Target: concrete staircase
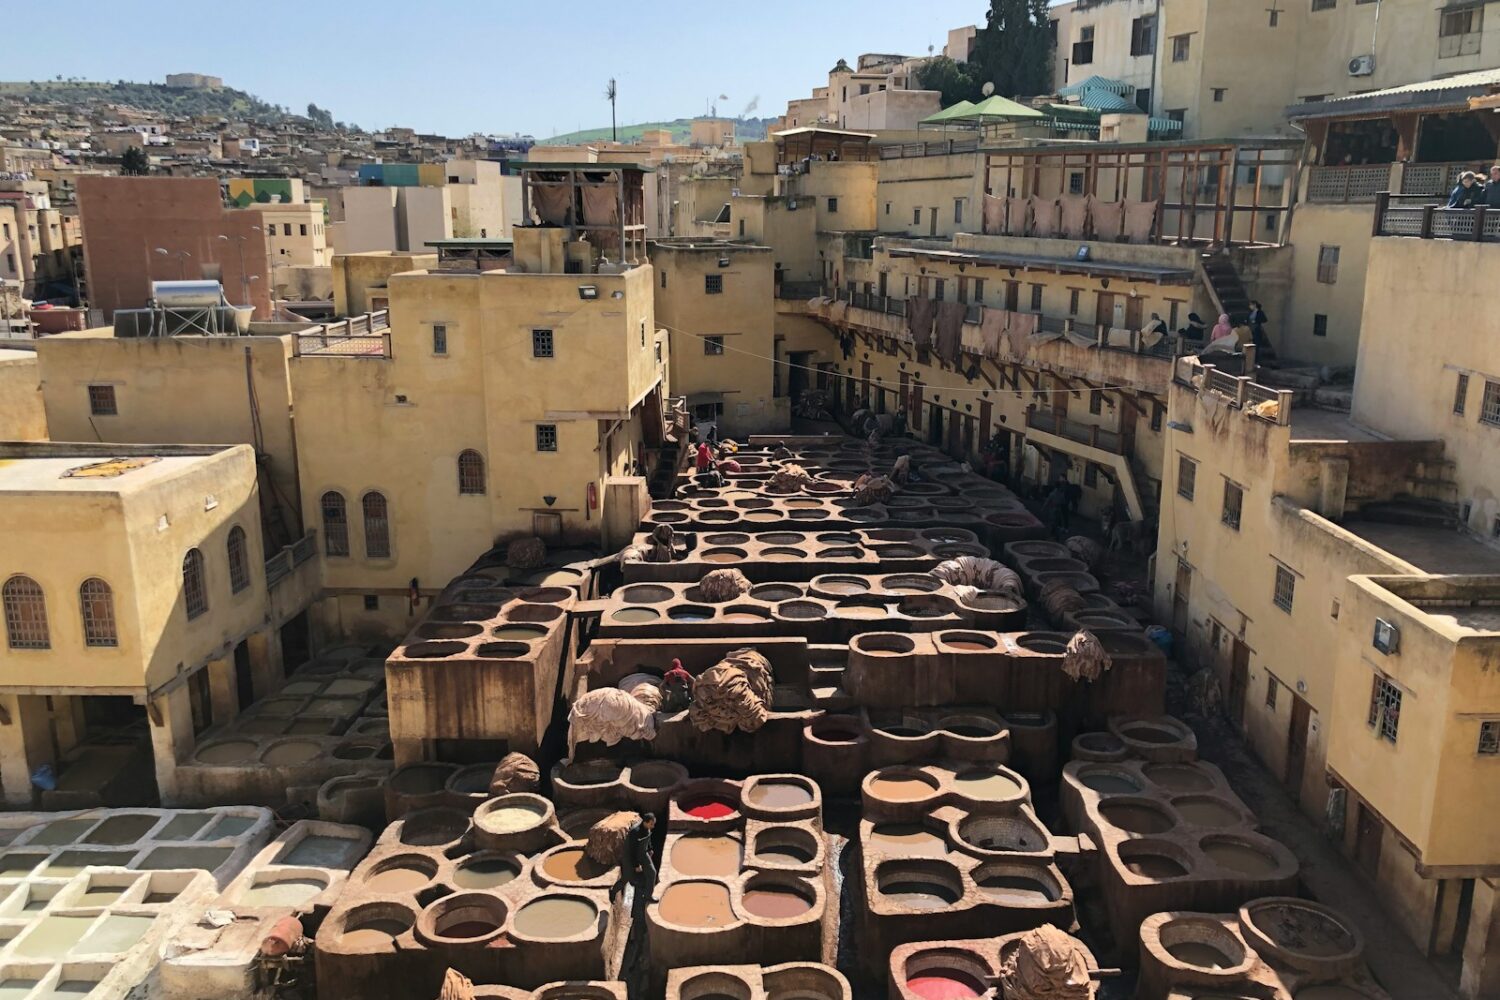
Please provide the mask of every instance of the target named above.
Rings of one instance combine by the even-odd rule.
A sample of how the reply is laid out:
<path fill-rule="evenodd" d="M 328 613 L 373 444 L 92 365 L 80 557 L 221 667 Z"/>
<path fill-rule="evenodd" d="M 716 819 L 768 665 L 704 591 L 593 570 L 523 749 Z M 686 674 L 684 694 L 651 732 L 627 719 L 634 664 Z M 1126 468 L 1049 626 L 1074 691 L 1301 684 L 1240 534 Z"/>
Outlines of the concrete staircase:
<path fill-rule="evenodd" d="M 1459 498 L 1458 486 L 1455 480 L 1456 464 L 1449 459 L 1430 462 L 1417 462 L 1406 478 L 1407 493 L 1411 498 L 1451 506 L 1456 512 Z"/>
<path fill-rule="evenodd" d="M 1223 250 L 1217 250 L 1200 254 L 1200 264 L 1207 280 L 1212 297 L 1217 304 L 1220 312 L 1228 315 L 1232 324 L 1238 326 L 1248 322 L 1250 300 L 1246 289 L 1233 262 Z"/>

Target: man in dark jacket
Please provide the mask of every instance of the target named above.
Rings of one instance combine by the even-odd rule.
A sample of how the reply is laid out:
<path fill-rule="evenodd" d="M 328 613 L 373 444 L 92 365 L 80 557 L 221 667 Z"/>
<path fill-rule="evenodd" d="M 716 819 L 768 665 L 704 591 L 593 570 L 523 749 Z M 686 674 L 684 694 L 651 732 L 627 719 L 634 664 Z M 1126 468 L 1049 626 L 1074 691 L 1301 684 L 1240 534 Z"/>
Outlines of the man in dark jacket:
<path fill-rule="evenodd" d="M 1484 203 L 1488 209 L 1500 209 L 1500 165 L 1495 165 L 1490 168 L 1488 182 L 1485 189 Z"/>
<path fill-rule="evenodd" d="M 652 854 L 652 840 L 656 819 L 653 813 L 645 812 L 637 823 L 632 826 L 626 839 L 620 884 L 629 881 L 634 891 L 632 906 L 632 920 L 641 920 L 650 901 L 657 879 L 657 870 Z"/>

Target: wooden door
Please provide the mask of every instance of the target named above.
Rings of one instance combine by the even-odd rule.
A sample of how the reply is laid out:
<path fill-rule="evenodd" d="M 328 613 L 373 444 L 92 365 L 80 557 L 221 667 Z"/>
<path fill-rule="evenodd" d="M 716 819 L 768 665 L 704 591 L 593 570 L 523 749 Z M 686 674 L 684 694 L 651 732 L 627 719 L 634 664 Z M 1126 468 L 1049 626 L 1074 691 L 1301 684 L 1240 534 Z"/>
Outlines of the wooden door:
<path fill-rule="evenodd" d="M 1130 296 L 1125 299 L 1125 319 L 1124 326 L 1131 330 L 1140 330 L 1143 325 L 1143 313 L 1144 299 L 1138 296 Z"/>
<path fill-rule="evenodd" d="M 1310 726 L 1311 708 L 1307 702 L 1294 694 L 1289 728 L 1284 783 L 1294 800 L 1299 799 L 1307 755 L 1307 744 Z"/>
<path fill-rule="evenodd" d="M 233 657 L 238 710 L 243 713 L 255 700 L 251 659 L 247 642 L 242 641 L 235 647 Z"/>
<path fill-rule="evenodd" d="M 947 423 L 947 439 L 946 450 L 949 455 L 956 459 L 962 457 L 962 432 L 961 419 L 958 413 L 951 411 L 944 415 Z"/>
<path fill-rule="evenodd" d="M 938 209 L 934 207 L 930 209 L 929 236 L 936 236 L 938 227 Z"/>
<path fill-rule="evenodd" d="M 1191 566 L 1179 558 L 1174 589 L 1173 628 L 1178 643 L 1185 643 L 1188 629 L 1191 582 L 1192 573 Z"/>
<path fill-rule="evenodd" d="M 1099 292 L 1096 298 L 1096 311 L 1095 322 L 1096 326 L 1110 327 L 1115 326 L 1115 303 L 1116 297 L 1113 293 Z"/>
<path fill-rule="evenodd" d="M 1248 675 L 1249 647 L 1235 637 L 1232 641 L 1232 651 L 1228 703 L 1230 717 L 1237 727 L 1243 728 L 1248 684 Z"/>
<path fill-rule="evenodd" d="M 1362 801 L 1358 806 L 1355 841 L 1355 859 L 1357 864 L 1367 875 L 1374 877 L 1378 873 L 1383 837 L 1383 824 L 1379 817 Z"/>
<path fill-rule="evenodd" d="M 1004 308 L 1008 311 L 1014 312 L 1018 311 L 1019 301 L 1019 290 L 1020 286 L 1019 282 L 1013 281 L 1007 281 L 1005 284 L 1005 295 Z"/>
<path fill-rule="evenodd" d="M 975 421 L 973 417 L 966 415 L 963 419 L 963 453 L 966 460 L 972 461 L 976 453 L 975 430 Z"/>

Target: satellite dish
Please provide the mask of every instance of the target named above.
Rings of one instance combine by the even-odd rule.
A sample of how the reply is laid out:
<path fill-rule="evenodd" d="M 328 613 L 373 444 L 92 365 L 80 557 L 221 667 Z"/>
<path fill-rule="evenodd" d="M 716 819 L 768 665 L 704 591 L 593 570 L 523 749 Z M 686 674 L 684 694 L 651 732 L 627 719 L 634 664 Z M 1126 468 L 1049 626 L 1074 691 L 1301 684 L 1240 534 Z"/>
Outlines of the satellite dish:
<path fill-rule="evenodd" d="M 989 97 L 993 95 L 995 91 L 995 86 L 993 82 L 987 82 L 982 85 L 981 92 L 984 97 Z"/>

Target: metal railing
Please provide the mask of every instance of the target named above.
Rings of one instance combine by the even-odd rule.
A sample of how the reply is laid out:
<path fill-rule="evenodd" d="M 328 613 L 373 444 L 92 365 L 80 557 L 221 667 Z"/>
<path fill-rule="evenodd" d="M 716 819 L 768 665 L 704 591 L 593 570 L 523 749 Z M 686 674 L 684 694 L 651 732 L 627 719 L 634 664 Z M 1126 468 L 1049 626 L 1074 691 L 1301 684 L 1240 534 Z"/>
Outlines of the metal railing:
<path fill-rule="evenodd" d="M 803 281 L 799 282 L 783 281 L 776 285 L 776 295 L 778 299 L 793 300 L 803 300 L 821 296 L 825 294 L 823 283 L 818 281 Z"/>
<path fill-rule="evenodd" d="M 1312 167 L 1308 183 L 1308 201 L 1315 203 L 1354 203 L 1374 201 L 1376 196 L 1389 190 L 1392 166 L 1388 164 L 1374 165 L 1328 166 Z"/>
<path fill-rule="evenodd" d="M 881 146 L 879 154 L 881 159 L 893 159 L 955 154 L 973 152 L 979 150 L 980 142 L 978 138 L 909 143 Z"/>
<path fill-rule="evenodd" d="M 1069 420 L 1059 414 L 1046 410 L 1040 410 L 1033 406 L 1028 408 L 1026 416 L 1026 426 L 1030 429 L 1048 433 L 1114 454 L 1124 454 L 1123 440 L 1118 433 L 1106 430 L 1096 425 L 1088 425 Z"/>
<path fill-rule="evenodd" d="M 1500 242 L 1500 211 L 1493 211 L 1483 206 L 1470 209 L 1451 209 L 1428 201 L 1427 196 L 1401 196 L 1384 194 L 1377 199 L 1374 224 L 1374 236 L 1392 236 L 1477 242 Z M 1410 205 L 1412 201 L 1424 202 Z"/>
<path fill-rule="evenodd" d="M 388 310 L 380 310 L 356 317 L 352 317 L 293 334 L 293 357 L 315 356 L 339 356 L 368 357 L 388 359 L 392 356 Z"/>
<path fill-rule="evenodd" d="M 299 566 L 313 558 L 317 554 L 316 532 L 310 531 L 290 545 L 284 547 L 275 555 L 265 561 L 265 572 L 268 589 L 273 589 Z"/>
<path fill-rule="evenodd" d="M 1282 426 L 1291 425 L 1295 394 L 1292 390 L 1275 388 L 1255 383 L 1252 376 L 1236 376 L 1219 371 L 1216 366 L 1203 364 L 1195 357 L 1183 357 L 1174 360 L 1173 379 L 1175 384 L 1200 394 L 1209 390 L 1224 398 L 1225 405 L 1244 412 L 1251 418 Z"/>

